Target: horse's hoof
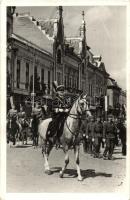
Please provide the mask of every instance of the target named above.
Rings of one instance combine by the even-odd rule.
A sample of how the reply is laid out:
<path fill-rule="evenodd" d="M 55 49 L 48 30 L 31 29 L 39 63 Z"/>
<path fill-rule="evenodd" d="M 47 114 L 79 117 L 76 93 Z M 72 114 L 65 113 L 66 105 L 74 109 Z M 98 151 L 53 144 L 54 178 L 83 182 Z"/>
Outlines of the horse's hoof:
<path fill-rule="evenodd" d="M 45 170 L 45 174 L 50 175 L 52 174 L 52 171 L 50 170 Z"/>
<path fill-rule="evenodd" d="M 62 171 L 60 171 L 59 176 L 61 178 L 63 178 L 63 175 Z"/>
<path fill-rule="evenodd" d="M 83 181 L 83 177 L 81 176 L 82 177 L 78 177 L 78 181 Z"/>

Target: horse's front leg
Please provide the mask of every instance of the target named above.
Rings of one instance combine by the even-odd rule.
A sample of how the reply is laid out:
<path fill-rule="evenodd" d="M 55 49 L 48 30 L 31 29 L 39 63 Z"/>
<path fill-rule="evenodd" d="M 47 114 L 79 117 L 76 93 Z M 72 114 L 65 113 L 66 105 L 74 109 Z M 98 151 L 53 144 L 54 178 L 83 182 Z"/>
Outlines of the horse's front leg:
<path fill-rule="evenodd" d="M 50 169 L 48 160 L 49 156 L 50 153 L 53 147 L 52 143 L 48 142 L 44 141 L 46 142 L 43 142 L 42 147 L 42 153 L 44 157 L 45 164 L 44 165 L 45 169 L 45 173 L 49 175 L 53 174 L 52 173 Z"/>
<path fill-rule="evenodd" d="M 64 178 L 63 177 L 65 170 L 66 169 L 69 162 L 68 148 L 68 146 L 64 149 L 65 157 L 65 164 L 61 171 L 60 172 L 60 176 L 59 174 L 60 178 Z"/>
<path fill-rule="evenodd" d="M 79 165 L 80 164 L 79 157 L 79 149 L 80 149 L 79 145 L 76 145 L 74 148 L 75 157 L 76 161 L 77 172 L 78 176 L 78 181 L 82 181 L 83 179 L 83 177 L 81 175 L 81 171 Z"/>

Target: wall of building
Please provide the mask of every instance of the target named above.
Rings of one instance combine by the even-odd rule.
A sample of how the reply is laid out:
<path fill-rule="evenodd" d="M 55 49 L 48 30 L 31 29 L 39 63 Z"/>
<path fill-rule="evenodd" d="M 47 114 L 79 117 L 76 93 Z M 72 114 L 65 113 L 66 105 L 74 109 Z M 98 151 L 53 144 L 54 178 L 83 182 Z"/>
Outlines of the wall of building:
<path fill-rule="evenodd" d="M 113 106 L 113 90 L 111 89 L 107 89 L 108 102 L 108 106 L 114 107 Z"/>
<path fill-rule="evenodd" d="M 34 67 L 36 67 L 38 76 L 39 76 L 40 80 L 41 83 L 42 81 L 41 77 L 42 71 L 43 68 L 44 72 L 44 85 L 45 83 L 48 87 L 48 75 L 50 72 L 50 94 L 52 91 L 52 75 L 53 59 L 54 58 L 50 57 L 44 53 L 43 53 L 40 51 L 29 46 L 29 43 L 26 45 L 20 41 L 16 40 L 14 40 L 14 46 L 17 50 L 14 57 L 14 73 L 13 82 L 14 88 L 13 88 L 15 93 L 24 94 L 29 95 L 30 90 L 28 85 L 28 88 L 26 88 L 26 65 L 30 66 L 29 67 L 29 85 L 30 83 L 31 77 L 33 74 Z M 18 62 L 20 62 L 20 80 L 19 89 L 17 86 L 17 74 Z"/>

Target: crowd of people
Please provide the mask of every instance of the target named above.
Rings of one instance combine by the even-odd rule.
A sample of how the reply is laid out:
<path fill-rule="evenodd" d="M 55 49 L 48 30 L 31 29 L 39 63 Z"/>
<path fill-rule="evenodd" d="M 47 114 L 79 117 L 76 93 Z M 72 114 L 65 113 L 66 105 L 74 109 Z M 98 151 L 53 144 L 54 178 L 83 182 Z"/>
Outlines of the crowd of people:
<path fill-rule="evenodd" d="M 100 154 L 101 146 L 104 148 L 103 159 L 107 159 L 111 160 L 115 146 L 118 145 L 118 141 L 120 140 L 122 145 L 122 154 L 126 156 L 126 122 L 123 118 L 115 119 L 112 115 L 108 115 L 106 121 L 103 121 L 101 116 L 98 116 L 96 119 L 92 116 L 88 118 L 86 115 L 86 120 L 83 120 L 79 132 L 81 132 L 84 149 L 84 151 L 91 154 L 95 158 L 100 158 L 101 156 Z M 32 135 L 33 145 L 38 146 L 38 125 L 40 121 L 46 119 L 48 116 L 47 110 L 45 105 L 41 105 L 39 102 L 35 102 L 35 106 L 32 107 L 30 116 L 28 115 L 28 111 L 21 105 L 19 113 L 15 108 L 14 103 L 9 111 L 7 117 L 7 144 L 12 136 L 12 143 L 15 144 L 16 135 L 19 131 L 23 133 L 28 131 L 27 127 L 30 127 L 33 134 Z M 53 102 L 53 108 L 51 118 L 52 116 L 52 121 L 48 128 L 48 132 L 47 136 L 52 138 L 53 143 L 53 137 L 56 136 L 58 142 L 58 138 L 61 133 L 61 126 L 58 125 L 63 124 L 68 114 L 70 109 L 70 104 L 65 103 L 64 94 L 64 85 L 56 86 L 55 85 L 56 95 Z M 21 131 L 24 130 L 24 132 Z"/>
<path fill-rule="evenodd" d="M 105 121 L 103 121 L 101 117 L 98 117 L 97 116 L 96 121 L 93 116 L 89 118 L 88 122 L 87 123 L 85 122 L 82 127 L 82 131 L 84 139 L 83 145 L 84 143 L 84 151 L 90 154 L 95 158 L 99 158 L 103 157 L 103 159 L 113 160 L 112 159 L 114 158 L 112 157 L 114 150 L 115 146 L 119 146 L 119 142 L 121 142 L 122 148 L 122 155 L 126 155 L 126 121 L 123 119 L 122 118 L 114 119 L 113 115 L 108 115 L 107 120 Z M 101 147 L 105 149 L 104 150 L 102 157 L 100 153 Z"/>

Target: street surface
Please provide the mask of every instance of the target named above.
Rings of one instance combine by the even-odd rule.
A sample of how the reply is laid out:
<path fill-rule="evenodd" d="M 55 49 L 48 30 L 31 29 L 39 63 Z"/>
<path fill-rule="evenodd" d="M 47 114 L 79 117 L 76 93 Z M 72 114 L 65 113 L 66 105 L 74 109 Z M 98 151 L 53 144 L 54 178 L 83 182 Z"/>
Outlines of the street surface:
<path fill-rule="evenodd" d="M 51 170 L 53 171 L 53 175 L 46 175 L 44 172 L 44 162 L 43 157 L 41 152 L 41 148 L 35 149 L 30 145 L 25 145 L 24 147 L 20 146 L 15 147 L 11 148 L 7 145 L 7 192 L 19 193 L 33 193 L 56 192 L 84 192 L 91 193 L 98 192 L 102 193 L 107 192 L 123 192 L 125 187 L 126 165 L 126 157 L 121 155 L 121 147 L 116 147 L 113 157 L 114 157 L 114 160 L 106 160 L 94 158 L 88 154 L 84 153 L 81 145 L 80 158 L 80 165 L 84 179 L 82 182 L 77 181 L 76 172 L 75 160 L 73 150 L 70 150 L 69 154 L 70 156 L 70 162 L 63 178 L 59 178 L 59 171 L 63 165 L 64 161 L 64 154 L 62 149 L 57 150 L 54 148 L 51 153 L 49 158 Z M 103 149 L 101 149 L 102 154 Z"/>

